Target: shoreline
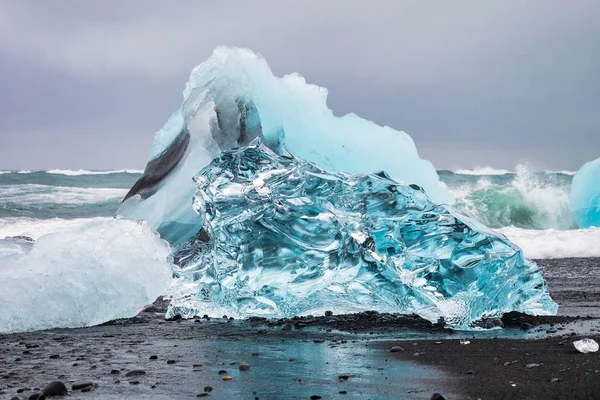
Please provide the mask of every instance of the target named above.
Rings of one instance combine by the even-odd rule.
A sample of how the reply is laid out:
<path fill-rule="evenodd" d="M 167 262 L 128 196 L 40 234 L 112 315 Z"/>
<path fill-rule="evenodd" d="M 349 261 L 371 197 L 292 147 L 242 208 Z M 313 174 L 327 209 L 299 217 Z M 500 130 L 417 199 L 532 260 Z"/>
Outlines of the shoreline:
<path fill-rule="evenodd" d="M 251 318 L 245 320 L 217 319 L 163 320 L 167 302 L 159 299 L 135 317 L 108 322 L 98 326 L 0 335 L 0 399 L 29 399 L 51 381 L 59 380 L 67 385 L 70 398 L 87 400 L 134 398 L 157 399 L 190 399 L 198 396 L 216 399 L 308 399 L 315 395 L 325 399 L 430 399 L 434 393 L 440 393 L 447 399 L 590 399 L 600 392 L 600 360 L 598 353 L 582 354 L 576 352 L 571 342 L 589 336 L 600 342 L 600 259 L 558 259 L 538 261 L 562 315 L 546 317 L 509 313 L 502 318 L 504 329 L 473 332 L 454 331 L 412 315 L 381 314 L 376 312 L 271 320 Z M 401 346 L 404 350 L 390 353 L 392 346 Z M 79 389 L 73 389 L 73 384 L 89 384 Z M 243 362 L 248 364 L 248 370 L 239 370 Z"/>

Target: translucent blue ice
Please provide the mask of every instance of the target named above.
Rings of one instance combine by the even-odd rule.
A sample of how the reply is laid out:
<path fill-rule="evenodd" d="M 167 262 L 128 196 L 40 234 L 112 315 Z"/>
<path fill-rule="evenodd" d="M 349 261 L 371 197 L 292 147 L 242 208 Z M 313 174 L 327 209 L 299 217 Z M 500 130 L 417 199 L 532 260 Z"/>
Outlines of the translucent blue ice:
<path fill-rule="evenodd" d="M 400 185 L 384 173 L 366 175 L 328 172 L 312 163 L 288 154 L 278 155 L 256 139 L 249 146 L 224 152 L 197 175 L 194 208 L 204 220 L 203 228 L 193 238 L 177 247 L 171 255 L 178 281 L 173 287 L 169 313 L 187 316 L 207 314 L 242 316 L 289 316 L 321 312 L 326 309 L 341 312 L 368 310 L 418 314 L 432 321 L 442 318 L 448 326 L 466 329 L 491 326 L 505 312 L 516 311 L 534 314 L 554 314 L 558 308 L 550 297 L 537 264 L 524 258 L 521 250 L 503 236 L 446 206 L 433 203 L 419 185 Z"/>
<path fill-rule="evenodd" d="M 570 206 L 573 217 L 580 228 L 588 228 L 593 226 L 600 227 L 600 158 L 583 165 L 573 179 L 572 183 L 570 201 Z"/>
<path fill-rule="evenodd" d="M 437 174 L 432 164 L 420 158 L 411 137 L 404 132 L 381 126 L 352 114 L 336 117 L 326 104 L 328 90 L 305 82 L 304 78 L 297 74 L 275 77 L 264 59 L 248 49 L 218 47 L 208 60 L 194 69 L 184 91 L 182 107 L 174 113 L 162 129 L 156 133 L 143 182 L 134 189 L 117 213 L 129 218 L 144 219 L 166 239 L 172 243 L 178 243 L 196 233 L 203 222 L 191 210 L 190 203 L 196 188 L 192 181 L 193 176 L 224 150 L 246 145 L 257 136 L 275 152 L 281 152 L 283 145 L 292 153 L 329 170 L 356 173 L 372 173 L 383 169 L 396 181 L 422 186 L 436 203 L 452 203 L 452 198 L 440 184 Z"/>

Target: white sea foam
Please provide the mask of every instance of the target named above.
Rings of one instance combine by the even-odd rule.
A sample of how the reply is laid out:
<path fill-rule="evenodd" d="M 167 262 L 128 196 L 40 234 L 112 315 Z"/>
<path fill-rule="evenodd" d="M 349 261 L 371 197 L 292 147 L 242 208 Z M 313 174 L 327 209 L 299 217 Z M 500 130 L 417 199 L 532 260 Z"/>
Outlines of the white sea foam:
<path fill-rule="evenodd" d="M 63 219 L 59 218 L 45 219 L 40 219 L 21 217 L 13 217 L 9 218 L 0 218 L 0 239 L 13 236 L 27 236 L 36 239 L 44 235 L 51 233 L 72 230 L 82 225 L 94 222 L 110 221 L 114 218 L 108 217 L 82 218 L 72 219 Z"/>
<path fill-rule="evenodd" d="M 506 236 L 514 243 L 522 249 L 525 256 L 534 259 L 562 258 L 573 257 L 600 257 L 600 228 L 594 228 L 574 230 L 556 230 L 552 229 L 544 230 L 535 230 L 523 229 L 512 227 L 507 227 L 497 230 Z"/>
<path fill-rule="evenodd" d="M 95 171 L 79 169 L 78 170 L 60 169 L 51 169 L 53 170 L 44 171 L 50 174 L 58 174 L 70 176 L 91 175 L 103 175 L 120 173 L 139 174 L 143 173 L 143 170 L 131 169 L 112 170 L 106 171 Z"/>
<path fill-rule="evenodd" d="M 133 316 L 145 305 L 150 303 L 160 295 L 165 294 L 171 280 L 170 268 L 166 258 L 170 251 L 168 244 L 159 238 L 147 225 L 127 220 L 110 219 L 105 221 L 92 221 L 62 232 L 42 236 L 28 253 L 0 255 L 0 334 L 60 327 L 77 327 L 98 324 L 112 319 Z"/>
<path fill-rule="evenodd" d="M 0 192 L 0 203 L 12 202 L 16 202 L 20 204 L 46 204 L 50 203 L 59 204 L 87 204 L 107 201 L 113 199 L 122 199 L 127 192 L 127 189 L 108 188 L 90 188 L 68 187 L 33 184 L 21 184 L 15 185 L 3 186 Z"/>
<path fill-rule="evenodd" d="M 490 166 L 486 166 L 484 167 L 476 167 L 472 169 L 459 169 L 453 172 L 460 175 L 477 175 L 475 176 L 488 175 L 490 176 L 495 175 L 504 175 L 512 173 L 511 171 L 503 169 L 497 169 Z"/>

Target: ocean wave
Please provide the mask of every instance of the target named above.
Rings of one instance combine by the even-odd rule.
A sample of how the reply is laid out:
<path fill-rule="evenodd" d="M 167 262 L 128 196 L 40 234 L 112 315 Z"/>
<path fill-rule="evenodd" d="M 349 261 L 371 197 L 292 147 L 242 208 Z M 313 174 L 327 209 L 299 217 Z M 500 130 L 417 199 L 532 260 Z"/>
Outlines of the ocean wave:
<path fill-rule="evenodd" d="M 449 190 L 456 200 L 455 205 L 458 209 L 493 228 L 498 228 L 510 226 L 527 229 L 575 229 L 576 225 L 571 216 L 569 205 L 570 179 L 553 174 L 542 174 L 528 171 L 526 166 L 518 166 L 514 177 L 503 178 L 490 176 L 481 177 L 475 181 L 462 181 L 457 185 L 449 185 Z"/>
<path fill-rule="evenodd" d="M 514 227 L 507 227 L 497 230 L 522 249 L 525 256 L 532 259 L 543 259 L 577 257 L 600 257 L 600 228 L 595 228 L 572 230 L 553 230 L 555 229 L 542 230 L 522 229 Z"/>
<path fill-rule="evenodd" d="M 20 205 L 43 204 L 87 204 L 105 202 L 111 200 L 121 200 L 127 192 L 127 189 L 107 188 L 91 188 L 69 187 L 34 184 L 18 184 L 12 185 L 4 186 L 0 192 L 0 204 L 14 203 Z"/>
<path fill-rule="evenodd" d="M 134 174 L 139 174 L 143 173 L 143 170 L 129 169 L 114 170 L 102 171 L 97 171 L 78 169 L 79 170 L 59 169 L 51 169 L 53 170 L 42 171 L 51 174 L 58 174 L 70 176 L 91 175 L 103 175 L 123 173 Z"/>

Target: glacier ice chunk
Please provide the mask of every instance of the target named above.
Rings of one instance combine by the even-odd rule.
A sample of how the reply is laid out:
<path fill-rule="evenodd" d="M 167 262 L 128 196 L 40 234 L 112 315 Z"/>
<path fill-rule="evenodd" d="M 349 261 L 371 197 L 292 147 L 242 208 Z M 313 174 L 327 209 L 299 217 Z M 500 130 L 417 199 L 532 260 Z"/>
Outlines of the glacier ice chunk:
<path fill-rule="evenodd" d="M 279 156 L 257 139 L 246 147 L 224 152 L 196 175 L 197 193 L 194 199 L 194 207 L 204 221 L 203 228 L 192 238 L 176 247 L 171 256 L 177 280 L 171 291 L 171 302 L 168 314 L 186 316 L 221 313 L 241 317 L 259 315 L 275 317 L 312 313 L 327 309 L 339 312 L 351 312 L 374 309 L 387 312 L 416 313 L 432 321 L 442 318 L 449 326 L 468 329 L 484 326 L 486 320 L 493 320 L 510 311 L 538 314 L 554 314 L 558 308 L 548 294 L 545 282 L 536 264 L 524 258 L 521 250 L 501 235 L 445 205 L 438 205 L 431 201 L 419 185 L 400 185 L 383 172 L 369 175 L 329 172 L 312 163 L 287 153 Z"/>
<path fill-rule="evenodd" d="M 144 223 L 114 219 L 87 223 L 61 232 L 46 234 L 33 243 L 25 238 L 9 238 L 0 240 L 0 334 L 53 328 L 76 327 L 94 325 L 113 319 L 133 316 L 159 296 L 165 294 L 172 279 L 172 273 L 167 258 L 170 252 L 169 245 Z"/>
<path fill-rule="evenodd" d="M 583 165 L 574 177 L 572 182 L 570 200 L 570 204 L 571 212 L 575 221 L 580 228 L 588 228 L 593 226 L 600 227 L 600 158 Z"/>
<path fill-rule="evenodd" d="M 598 351 L 600 347 L 596 341 L 590 338 L 583 338 L 583 339 L 573 342 L 573 344 L 577 351 L 578 351 L 585 354 L 592 352 L 596 352 Z"/>
<path fill-rule="evenodd" d="M 435 203 L 452 203 L 452 198 L 442 186 L 432 164 L 420 158 L 411 137 L 404 132 L 381 126 L 352 114 L 337 118 L 326 104 L 328 90 L 305 82 L 304 78 L 297 74 L 275 77 L 264 59 L 259 55 L 247 49 L 218 47 L 206 62 L 194 68 L 184 91 L 182 105 L 156 134 L 145 173 L 127 195 L 118 213 L 127 218 L 144 219 L 170 243 L 177 244 L 195 234 L 202 225 L 202 220 L 189 207 L 196 188 L 191 178 L 224 150 L 246 145 L 257 136 L 275 152 L 281 153 L 284 146 L 295 155 L 329 170 L 356 173 L 373 173 L 384 169 L 396 181 L 422 186 Z"/>

